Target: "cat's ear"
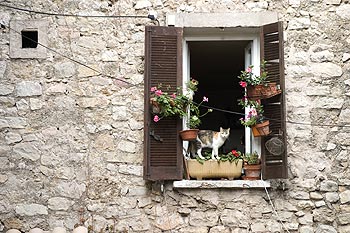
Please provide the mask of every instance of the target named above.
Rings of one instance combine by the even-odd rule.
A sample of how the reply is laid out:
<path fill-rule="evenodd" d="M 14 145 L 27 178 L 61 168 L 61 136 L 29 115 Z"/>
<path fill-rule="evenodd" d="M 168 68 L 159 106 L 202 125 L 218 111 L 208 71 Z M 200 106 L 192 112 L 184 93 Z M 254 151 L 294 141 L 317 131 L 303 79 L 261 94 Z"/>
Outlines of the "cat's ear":
<path fill-rule="evenodd" d="M 220 126 L 220 132 L 224 131 L 223 130 L 222 126 L 221 128 Z"/>
<path fill-rule="evenodd" d="M 227 132 L 230 132 L 230 128 L 226 129 L 229 131 Z"/>

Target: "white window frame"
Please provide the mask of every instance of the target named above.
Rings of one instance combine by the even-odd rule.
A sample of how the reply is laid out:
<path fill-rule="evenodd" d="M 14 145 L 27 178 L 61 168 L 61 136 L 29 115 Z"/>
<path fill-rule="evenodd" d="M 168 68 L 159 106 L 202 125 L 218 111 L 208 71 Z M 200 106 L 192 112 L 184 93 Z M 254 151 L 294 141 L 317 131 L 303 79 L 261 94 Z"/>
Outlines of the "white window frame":
<path fill-rule="evenodd" d="M 184 35 L 183 40 L 183 87 L 190 79 L 190 56 L 188 46 L 188 42 L 199 41 L 237 41 L 241 40 L 252 41 L 251 48 L 251 58 L 247 60 L 247 54 L 245 60 L 245 66 L 248 67 L 249 65 L 249 60 L 251 60 L 251 65 L 255 66 L 254 67 L 253 72 L 256 75 L 260 75 L 260 38 L 258 32 L 254 33 L 250 33 L 242 32 L 243 33 L 233 32 L 228 34 L 222 35 L 205 34 L 205 31 L 203 34 L 194 36 L 191 35 L 189 36 Z M 251 128 L 247 127 L 245 129 L 245 145 L 246 151 L 251 153 L 255 151 L 261 154 L 261 142 L 260 138 L 257 138 L 252 135 Z M 183 147 L 187 148 L 188 142 L 184 142 Z M 186 119 L 184 119 L 184 128 L 186 128 Z M 244 113 L 247 114 L 247 108 Z"/>

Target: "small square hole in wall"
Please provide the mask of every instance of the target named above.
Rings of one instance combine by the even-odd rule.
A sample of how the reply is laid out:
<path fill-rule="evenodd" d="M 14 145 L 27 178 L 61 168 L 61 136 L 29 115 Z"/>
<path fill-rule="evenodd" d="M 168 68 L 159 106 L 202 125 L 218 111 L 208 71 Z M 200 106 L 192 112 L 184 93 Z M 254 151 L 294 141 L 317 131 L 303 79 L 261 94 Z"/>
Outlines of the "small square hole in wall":
<path fill-rule="evenodd" d="M 10 57 L 13 58 L 29 58 L 27 59 L 38 58 L 45 59 L 47 56 L 47 48 L 46 50 L 48 35 L 47 36 L 48 24 L 48 20 L 13 20 L 9 22 L 12 29 L 10 32 Z"/>
<path fill-rule="evenodd" d="M 34 30 L 30 31 L 25 31 L 24 29 L 21 33 L 22 43 L 22 48 L 37 48 L 38 44 L 38 31 Z"/>

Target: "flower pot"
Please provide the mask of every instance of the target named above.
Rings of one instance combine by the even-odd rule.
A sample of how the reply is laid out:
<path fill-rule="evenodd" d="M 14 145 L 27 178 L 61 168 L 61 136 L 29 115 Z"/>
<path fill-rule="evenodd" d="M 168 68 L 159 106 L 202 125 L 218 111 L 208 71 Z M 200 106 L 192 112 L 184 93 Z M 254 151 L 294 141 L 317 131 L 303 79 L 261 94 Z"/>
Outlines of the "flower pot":
<path fill-rule="evenodd" d="M 191 141 L 196 140 L 198 133 L 199 130 L 197 129 L 189 129 L 181 131 L 180 130 L 179 134 L 182 140 L 187 141 Z"/>
<path fill-rule="evenodd" d="M 150 101 L 151 112 L 154 114 L 159 114 L 161 111 L 159 104 L 151 98 Z"/>
<path fill-rule="evenodd" d="M 211 160 L 203 161 L 203 164 L 199 163 L 196 159 L 189 159 L 191 160 L 187 160 L 187 164 L 190 177 L 194 178 L 198 180 L 202 180 L 204 178 L 227 178 L 231 180 L 235 178 L 239 178 L 241 176 L 242 170 L 243 161 L 239 160 L 231 162 L 227 161 L 223 162 L 221 161 Z"/>
<path fill-rule="evenodd" d="M 280 86 L 275 83 L 269 83 L 265 85 L 263 85 L 247 86 L 247 94 L 248 98 L 254 100 L 261 99 L 265 99 L 270 98 L 281 93 Z"/>
<path fill-rule="evenodd" d="M 260 179 L 261 171 L 261 164 L 257 164 L 253 165 L 244 164 L 244 167 L 243 167 L 245 174 L 243 177 L 244 180 L 258 180 Z"/>
<path fill-rule="evenodd" d="M 269 121 L 267 121 L 269 120 L 265 121 L 261 123 L 255 125 L 251 127 L 252 129 L 252 130 L 254 137 L 259 137 L 269 135 L 271 133 L 269 127 Z"/>

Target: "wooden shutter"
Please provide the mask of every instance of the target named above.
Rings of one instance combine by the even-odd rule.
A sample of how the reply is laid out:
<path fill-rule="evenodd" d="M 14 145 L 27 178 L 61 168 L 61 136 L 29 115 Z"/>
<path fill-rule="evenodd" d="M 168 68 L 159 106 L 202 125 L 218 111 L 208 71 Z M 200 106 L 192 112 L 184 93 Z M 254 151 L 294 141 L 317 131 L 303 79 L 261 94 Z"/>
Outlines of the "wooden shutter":
<path fill-rule="evenodd" d="M 272 131 L 271 135 L 262 138 L 262 174 L 264 179 L 287 178 L 287 161 L 286 134 L 285 111 L 285 94 L 284 71 L 284 61 L 283 38 L 283 23 L 281 22 L 271 24 L 262 26 L 260 32 L 261 59 L 266 61 L 266 70 L 269 76 L 268 81 L 271 82 L 275 82 L 281 86 L 282 93 L 274 97 L 264 100 L 263 101 L 265 116 L 270 119 L 270 130 Z M 266 147 L 266 142 L 275 137 L 277 137 L 283 144 L 284 150 L 281 154 L 271 153 L 269 151 Z"/>
<path fill-rule="evenodd" d="M 182 85 L 182 38 L 183 32 L 182 28 L 154 26 L 146 26 L 145 31 L 145 83 L 144 96 L 145 100 L 144 105 L 144 179 L 153 181 L 160 180 L 181 180 L 183 176 L 183 162 L 182 143 L 177 133 L 182 129 L 182 120 L 177 117 L 171 118 L 164 118 L 156 123 L 153 120 L 153 116 L 150 111 L 150 88 L 156 86 L 161 83 L 163 87 L 170 86 L 170 90 L 165 90 L 169 93 L 176 92 L 176 88 Z"/>

